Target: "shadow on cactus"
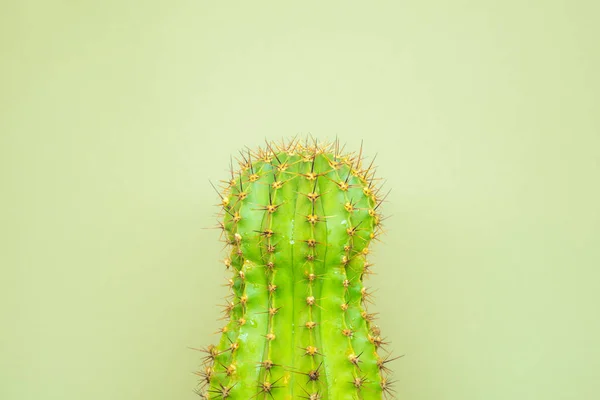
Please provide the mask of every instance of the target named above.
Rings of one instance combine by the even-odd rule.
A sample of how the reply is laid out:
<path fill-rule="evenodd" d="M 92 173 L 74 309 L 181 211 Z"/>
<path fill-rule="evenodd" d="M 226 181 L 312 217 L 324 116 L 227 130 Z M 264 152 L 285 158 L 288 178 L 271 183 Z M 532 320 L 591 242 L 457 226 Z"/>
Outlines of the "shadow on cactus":
<path fill-rule="evenodd" d="M 223 218 L 218 222 L 231 252 L 223 263 L 233 273 L 227 284 L 232 292 L 223 310 L 227 324 L 220 329 L 220 343 L 205 348 L 204 367 L 197 373 L 202 378 L 197 392 L 205 399 L 307 399 L 311 400 L 380 399 L 393 396 L 387 363 L 396 358 L 377 354 L 386 344 L 373 320 L 375 316 L 366 310 L 373 297 L 362 281 L 371 271 L 372 264 L 367 261 L 370 243 L 382 233 L 380 206 L 384 199 L 374 173 L 373 161 L 363 166 L 362 150 L 350 154 L 340 148 L 339 141 L 321 144 L 314 140 L 301 141 L 294 139 L 287 143 L 266 143 L 266 147 L 242 152 L 238 170 L 231 169 L 231 175 L 220 195 Z"/>

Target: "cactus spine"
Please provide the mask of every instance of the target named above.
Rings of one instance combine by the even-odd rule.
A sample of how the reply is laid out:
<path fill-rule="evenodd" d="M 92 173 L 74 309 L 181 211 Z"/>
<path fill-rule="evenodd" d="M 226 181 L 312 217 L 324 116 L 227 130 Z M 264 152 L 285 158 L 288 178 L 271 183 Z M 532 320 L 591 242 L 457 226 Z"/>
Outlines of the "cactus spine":
<path fill-rule="evenodd" d="M 220 343 L 205 348 L 204 367 L 198 373 L 202 378 L 198 393 L 206 399 L 365 399 L 380 399 L 392 393 L 387 378 L 389 356 L 378 356 L 378 351 L 385 343 L 366 308 L 372 294 L 363 285 L 363 278 L 370 273 L 371 264 L 367 260 L 370 242 L 382 232 L 379 206 L 383 200 L 374 173 L 373 163 L 363 167 L 362 146 L 359 153 L 344 153 L 337 141 L 326 144 L 302 142 L 294 139 L 287 143 L 266 143 L 266 148 L 242 153 L 239 170 L 231 169 L 231 176 L 221 194 L 222 218 L 219 223 L 231 252 L 223 263 L 233 272 L 228 284 L 232 293 L 224 307 L 226 323 L 220 330 Z"/>

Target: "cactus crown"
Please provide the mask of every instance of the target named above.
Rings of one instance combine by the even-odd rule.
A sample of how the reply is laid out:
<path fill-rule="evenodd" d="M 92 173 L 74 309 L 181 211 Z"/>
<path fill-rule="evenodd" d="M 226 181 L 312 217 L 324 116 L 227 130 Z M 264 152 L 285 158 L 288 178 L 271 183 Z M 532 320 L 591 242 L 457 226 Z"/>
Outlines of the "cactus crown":
<path fill-rule="evenodd" d="M 203 369 L 198 373 L 202 378 L 199 394 L 208 399 L 370 399 L 379 399 L 391 393 L 386 364 L 391 358 L 378 355 L 378 349 L 386 344 L 367 309 L 372 295 L 363 285 L 363 278 L 371 272 L 371 265 L 367 260 L 370 242 L 382 233 L 379 206 L 384 199 L 374 173 L 373 162 L 363 166 L 362 149 L 358 153 L 345 153 L 337 141 L 325 144 L 294 139 L 287 143 L 267 143 L 264 149 L 242 151 L 238 170 L 231 169 L 231 175 L 220 195 L 222 218 L 218 224 L 231 251 L 223 263 L 233 273 L 228 282 L 231 292 L 223 309 L 227 323 L 220 329 L 221 341 L 202 350 L 206 353 Z"/>

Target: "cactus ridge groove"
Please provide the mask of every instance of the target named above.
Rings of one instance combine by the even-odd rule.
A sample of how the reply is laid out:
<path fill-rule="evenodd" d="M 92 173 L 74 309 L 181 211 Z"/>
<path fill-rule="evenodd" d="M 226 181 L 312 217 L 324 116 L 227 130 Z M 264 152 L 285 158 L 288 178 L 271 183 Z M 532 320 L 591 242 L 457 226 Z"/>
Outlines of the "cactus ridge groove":
<path fill-rule="evenodd" d="M 221 191 L 213 185 L 220 199 L 218 228 L 229 252 L 223 263 L 231 275 L 226 284 L 230 291 L 222 308 L 226 323 L 215 333 L 220 335 L 219 343 L 203 348 L 202 367 L 196 374 L 201 378 L 196 392 L 204 399 L 297 399 L 320 400 L 354 399 L 365 400 L 393 398 L 395 394 L 388 364 L 396 359 L 386 349 L 388 342 L 381 337 L 380 328 L 373 323 L 377 314 L 368 312 L 368 305 L 372 303 L 373 292 L 364 286 L 364 281 L 372 272 L 372 264 L 368 262 L 369 245 L 383 234 L 383 218 L 379 208 L 388 195 L 382 195 L 381 180 L 376 177 L 375 157 L 365 168 L 362 142 L 359 152 L 345 152 L 338 139 L 328 143 L 319 143 L 313 138 L 295 139 L 280 143 L 265 141 L 265 146 L 240 152 L 236 170 L 230 157 L 230 178 L 222 183 Z"/>

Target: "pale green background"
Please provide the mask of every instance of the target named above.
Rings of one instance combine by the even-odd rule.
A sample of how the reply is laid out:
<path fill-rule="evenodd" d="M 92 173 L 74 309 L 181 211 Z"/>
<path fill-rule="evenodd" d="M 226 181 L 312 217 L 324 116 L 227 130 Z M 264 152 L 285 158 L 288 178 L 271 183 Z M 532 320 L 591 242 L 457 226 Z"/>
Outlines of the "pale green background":
<path fill-rule="evenodd" d="M 0 103 L 1 194 L 1 263 L 0 400 L 68 400 L 193 399 L 200 354 L 186 348 L 214 342 L 225 274 L 216 231 L 201 229 L 213 225 L 217 199 L 208 182 L 226 178 L 229 155 L 246 145 L 257 146 L 264 140 L 309 133 L 324 140 L 339 137 L 355 150 L 364 138 L 366 156 L 378 154 L 379 174 L 393 190 L 385 206 L 388 234 L 372 256 L 379 274 L 368 282 L 375 287 L 383 332 L 402 359 L 394 363 L 399 399 L 415 400 L 600 399 L 600 85 L 599 6 L 597 1 L 397 1 L 393 2 L 185 1 L 3 1 L 0 8 L 1 72 Z"/>

